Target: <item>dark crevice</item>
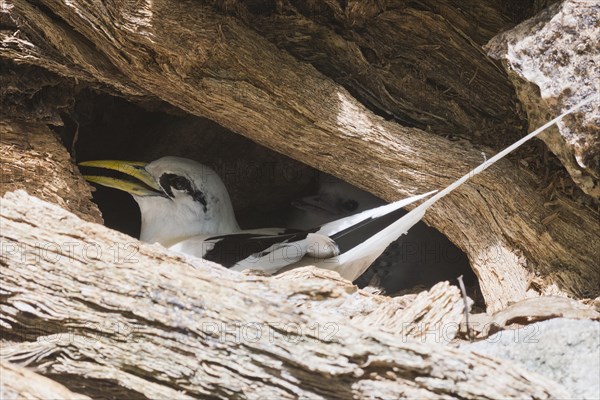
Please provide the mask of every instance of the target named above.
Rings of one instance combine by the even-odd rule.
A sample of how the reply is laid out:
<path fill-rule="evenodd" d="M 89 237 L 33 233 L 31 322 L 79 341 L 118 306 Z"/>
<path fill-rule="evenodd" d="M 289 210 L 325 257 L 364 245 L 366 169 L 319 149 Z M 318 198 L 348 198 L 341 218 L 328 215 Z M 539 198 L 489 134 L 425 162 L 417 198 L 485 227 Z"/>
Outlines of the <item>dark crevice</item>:
<path fill-rule="evenodd" d="M 44 376 L 62 384 L 73 392 L 88 396 L 93 399 L 104 400 L 120 400 L 124 399 L 133 400 L 150 400 L 138 391 L 128 389 L 120 385 L 117 381 L 105 379 L 85 378 L 79 375 L 49 373 Z"/>

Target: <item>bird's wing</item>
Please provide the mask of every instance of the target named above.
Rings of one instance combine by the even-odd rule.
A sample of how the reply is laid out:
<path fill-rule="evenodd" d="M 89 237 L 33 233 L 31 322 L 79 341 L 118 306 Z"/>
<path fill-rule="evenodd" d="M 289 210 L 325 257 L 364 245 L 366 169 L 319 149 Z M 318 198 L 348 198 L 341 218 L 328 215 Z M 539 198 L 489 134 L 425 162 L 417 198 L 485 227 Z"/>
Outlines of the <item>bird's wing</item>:
<path fill-rule="evenodd" d="M 316 233 L 329 237 L 339 249 L 339 255 L 328 259 L 319 259 L 314 263 L 319 267 L 337 271 L 345 278 L 352 281 L 358 278 L 372 263 L 375 259 L 381 255 L 390 244 L 408 231 L 421 218 L 414 213 L 407 213 L 402 207 L 429 196 L 435 192 L 430 192 L 425 194 L 411 197 L 369 210 L 364 211 L 358 214 L 328 223 L 322 226 Z"/>
<path fill-rule="evenodd" d="M 271 274 L 276 272 L 284 267 L 297 262 L 305 256 L 313 257 L 317 259 L 334 257 L 339 253 L 337 247 L 330 238 L 310 231 L 297 231 L 290 233 L 286 232 L 272 235 L 250 231 L 239 233 L 208 237 L 204 236 L 197 236 L 178 243 L 169 248 L 173 250 L 203 258 L 203 259 L 215 262 L 234 270 L 259 269 Z"/>
<path fill-rule="evenodd" d="M 241 232 L 244 234 L 255 234 L 258 236 L 264 235 L 267 236 L 280 235 L 284 234 L 297 233 L 301 231 L 300 229 L 277 228 L 259 228 L 255 229 L 245 229 Z"/>
<path fill-rule="evenodd" d="M 244 231 L 239 233 L 214 236 L 195 236 L 169 247 L 173 250 L 203 258 L 220 264 L 234 270 L 259 269 L 271 274 L 277 272 L 283 268 L 298 263 L 301 259 L 303 265 L 317 264 L 323 268 L 338 270 L 347 279 L 354 279 L 368 267 L 373 260 L 383 252 L 389 243 L 397 238 L 400 233 L 393 239 L 388 241 L 387 228 L 399 219 L 404 212 L 402 207 L 430 195 L 431 193 L 415 196 L 344 218 L 310 230 L 279 230 L 275 229 Z M 353 265 L 348 271 L 344 271 L 345 265 Z M 383 235 L 385 244 L 380 239 Z"/>

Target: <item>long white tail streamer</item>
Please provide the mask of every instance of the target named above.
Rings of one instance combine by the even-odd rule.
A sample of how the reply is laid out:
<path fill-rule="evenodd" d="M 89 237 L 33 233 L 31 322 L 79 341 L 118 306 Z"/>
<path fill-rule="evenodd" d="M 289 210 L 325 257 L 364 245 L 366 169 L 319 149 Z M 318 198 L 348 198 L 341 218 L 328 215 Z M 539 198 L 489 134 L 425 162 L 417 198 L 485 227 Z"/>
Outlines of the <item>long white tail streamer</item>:
<path fill-rule="evenodd" d="M 600 100 L 600 95 L 596 94 L 591 96 L 587 99 L 579 103 L 545 124 L 522 138 L 510 146 L 501 151 L 491 158 L 487 160 L 466 174 L 444 189 L 437 193 L 415 209 L 426 209 L 428 208 L 437 201 L 457 188 L 472 177 L 480 173 L 499 160 L 522 145 L 562 119 L 564 117 L 572 113 L 578 109 L 589 103 L 596 98 Z"/>
<path fill-rule="evenodd" d="M 370 257 L 373 259 L 382 253 L 389 244 L 394 241 L 400 236 L 407 233 L 409 229 L 422 219 L 429 207 L 464 183 L 472 177 L 480 173 L 499 160 L 511 152 L 549 127 L 556 123 L 565 116 L 572 113 L 576 110 L 591 102 L 595 96 L 591 96 L 529 134 L 470 171 L 465 175 L 418 206 L 389 226 L 368 239 L 360 245 L 337 257 L 340 264 L 351 264 L 352 261 L 360 259 L 364 257 Z"/>

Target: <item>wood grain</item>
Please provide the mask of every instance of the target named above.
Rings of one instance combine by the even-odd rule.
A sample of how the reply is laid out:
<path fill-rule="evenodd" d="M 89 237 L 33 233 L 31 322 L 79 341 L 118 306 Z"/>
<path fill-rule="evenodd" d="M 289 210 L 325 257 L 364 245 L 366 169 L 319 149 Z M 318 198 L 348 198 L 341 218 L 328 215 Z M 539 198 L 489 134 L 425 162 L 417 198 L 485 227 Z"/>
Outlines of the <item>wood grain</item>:
<path fill-rule="evenodd" d="M 144 244 L 97 224 L 85 222 L 59 207 L 17 191 L 4 195 L 0 212 L 2 251 L 0 277 L 2 284 L 1 308 L 2 360 L 25 364 L 91 397 L 105 397 L 102 388 L 112 382 L 113 394 L 120 397 L 134 393 L 151 398 L 177 397 L 246 398 L 388 398 L 392 396 L 428 398 L 521 398 L 524 394 L 533 399 L 565 397 L 564 389 L 552 382 L 509 363 L 439 345 L 439 334 L 453 338 L 455 322 L 460 320 L 462 300 L 456 288 L 444 284 L 407 302 L 371 295 L 341 280 L 336 274 L 307 269 L 275 278 L 237 273 L 193 258 L 187 261 L 157 245 Z M 396 329 L 392 324 L 402 322 L 413 325 L 414 330 Z M 134 253 L 118 252 L 113 249 L 129 244 Z M 423 341 L 423 332 L 433 339 Z"/>
<path fill-rule="evenodd" d="M 443 187 L 481 162 L 490 149 L 477 149 L 386 120 L 373 114 L 340 85 L 276 47 L 233 17 L 224 15 L 199 2 L 161 0 L 142 4 L 133 1 L 101 3 L 42 1 L 53 17 L 21 0 L 13 0 L 7 12 L 15 25 L 14 35 L 3 37 L 0 54 L 17 62 L 39 65 L 68 78 L 81 79 L 131 98 L 159 98 L 189 113 L 208 117 L 228 128 L 272 149 L 342 178 L 388 200 Z M 489 311 L 497 311 L 510 303 L 530 296 L 552 293 L 581 298 L 598 296 L 600 274 L 597 265 L 600 231 L 595 213 L 559 196 L 548 210 L 544 197 L 533 189 L 536 185 L 535 177 L 504 160 L 433 208 L 426 217 L 426 222 L 444 233 L 467 254 L 478 277 Z M 534 287 L 529 284 L 535 277 L 538 282 Z M 557 214 L 551 222 L 546 217 Z M 18 21 L 30 21 L 26 26 Z"/>

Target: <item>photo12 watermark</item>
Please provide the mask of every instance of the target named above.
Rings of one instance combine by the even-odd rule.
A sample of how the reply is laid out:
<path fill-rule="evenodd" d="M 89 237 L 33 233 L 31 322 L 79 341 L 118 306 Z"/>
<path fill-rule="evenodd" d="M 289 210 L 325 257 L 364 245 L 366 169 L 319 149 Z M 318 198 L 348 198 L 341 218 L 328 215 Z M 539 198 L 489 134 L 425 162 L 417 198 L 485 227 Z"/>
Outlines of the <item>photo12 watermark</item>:
<path fill-rule="evenodd" d="M 0 243 L 0 260 L 6 261 L 10 260 L 22 263 L 35 264 L 42 262 L 56 263 L 63 262 L 81 262 L 86 263 L 95 262 L 100 260 L 116 264 L 136 263 L 139 261 L 137 257 L 139 250 L 139 242 L 135 241 L 127 242 L 113 242 L 109 244 L 101 244 L 93 242 L 75 241 L 60 242 L 46 241 L 41 241 L 30 244 L 2 240 Z"/>

